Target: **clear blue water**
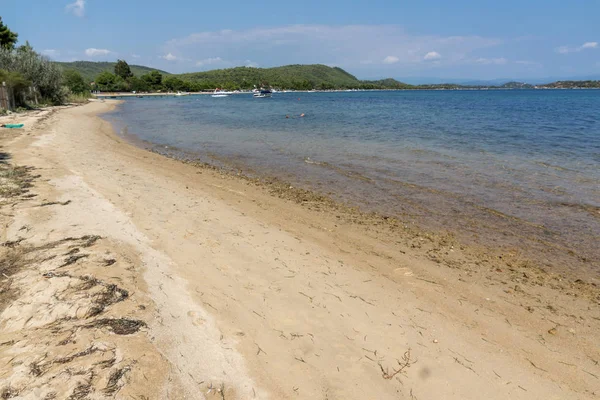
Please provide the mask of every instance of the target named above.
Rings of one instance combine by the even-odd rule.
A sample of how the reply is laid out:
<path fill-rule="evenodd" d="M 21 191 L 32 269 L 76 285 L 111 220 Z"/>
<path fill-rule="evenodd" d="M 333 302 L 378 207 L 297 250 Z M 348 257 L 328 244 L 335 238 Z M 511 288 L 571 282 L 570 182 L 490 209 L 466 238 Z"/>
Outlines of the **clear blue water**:
<path fill-rule="evenodd" d="M 328 193 L 340 199 L 432 228 L 458 232 L 460 236 L 490 245 L 531 250 L 545 262 L 556 264 L 556 253 L 572 251 L 589 264 L 600 263 L 600 250 L 595 249 L 600 237 L 600 90 L 513 90 L 509 91 L 416 91 L 317 93 L 275 93 L 271 99 L 255 99 L 245 94 L 216 99 L 205 95 L 178 97 L 129 99 L 107 117 L 118 128 L 160 147 L 176 148 L 206 161 L 230 166 L 261 175 L 277 176 L 293 183 Z M 569 264 L 573 261 L 567 257 L 559 263 Z"/>

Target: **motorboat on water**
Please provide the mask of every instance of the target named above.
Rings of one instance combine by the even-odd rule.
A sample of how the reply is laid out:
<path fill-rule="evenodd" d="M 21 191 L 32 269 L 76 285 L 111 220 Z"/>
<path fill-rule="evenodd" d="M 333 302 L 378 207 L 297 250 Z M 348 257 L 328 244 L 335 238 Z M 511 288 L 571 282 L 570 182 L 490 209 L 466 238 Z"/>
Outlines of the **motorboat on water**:
<path fill-rule="evenodd" d="M 258 98 L 264 98 L 271 97 L 272 95 L 272 91 L 268 89 L 263 89 L 259 90 L 253 91 L 253 97 Z"/>
<path fill-rule="evenodd" d="M 214 97 L 227 97 L 229 96 L 234 93 L 230 91 L 225 91 L 218 88 L 217 87 L 211 96 Z"/>
<path fill-rule="evenodd" d="M 191 94 L 188 92 L 183 92 L 179 91 L 174 95 L 177 96 L 187 96 Z"/>

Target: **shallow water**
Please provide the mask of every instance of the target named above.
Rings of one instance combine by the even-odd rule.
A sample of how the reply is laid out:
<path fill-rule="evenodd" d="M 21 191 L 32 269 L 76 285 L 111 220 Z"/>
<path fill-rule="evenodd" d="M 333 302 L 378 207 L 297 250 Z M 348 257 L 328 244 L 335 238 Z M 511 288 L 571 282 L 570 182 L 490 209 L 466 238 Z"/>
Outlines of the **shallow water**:
<path fill-rule="evenodd" d="M 222 98 L 199 96 L 129 99 L 107 117 L 116 127 L 156 145 L 173 147 L 197 155 L 201 160 L 282 178 L 332 195 L 341 200 L 418 223 L 428 228 L 451 230 L 465 239 L 488 245 L 510 247 L 534 256 L 544 263 L 569 268 L 600 267 L 600 250 L 596 249 L 600 234 L 600 90 L 501 90 L 495 91 L 416 91 L 317 93 L 275 93 L 271 99 L 255 99 L 246 94 Z"/>

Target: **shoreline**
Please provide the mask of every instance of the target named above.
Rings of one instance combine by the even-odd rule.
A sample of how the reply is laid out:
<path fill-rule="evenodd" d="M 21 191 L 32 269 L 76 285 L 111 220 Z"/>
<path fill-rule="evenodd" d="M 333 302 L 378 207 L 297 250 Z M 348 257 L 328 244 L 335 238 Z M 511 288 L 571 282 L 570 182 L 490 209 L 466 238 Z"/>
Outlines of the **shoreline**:
<path fill-rule="evenodd" d="M 296 179 L 258 171 L 243 161 L 232 160 L 208 153 L 204 154 L 150 142 L 140 138 L 134 133 L 118 132 L 120 137 L 137 147 L 184 163 L 202 167 L 209 167 L 260 186 L 282 198 L 294 201 L 299 204 L 306 203 L 313 206 L 318 203 L 331 211 L 344 210 L 350 220 L 364 220 L 363 224 L 374 224 L 391 227 L 409 226 L 413 236 L 453 237 L 454 243 L 470 250 L 470 256 L 476 258 L 485 253 L 496 259 L 509 260 L 518 258 L 520 263 L 539 270 L 561 275 L 563 279 L 600 283 L 600 269 L 594 267 L 599 260 L 597 255 L 577 246 L 540 222 L 531 221 L 488 207 L 483 203 L 459 200 L 455 194 L 425 187 L 421 188 L 431 196 L 438 195 L 442 201 L 457 200 L 455 207 L 463 206 L 464 210 L 452 219 L 459 221 L 449 225 L 437 222 L 429 215 L 419 217 L 411 216 L 423 211 L 440 213 L 440 209 L 415 208 L 412 212 L 389 210 L 384 213 L 382 208 L 367 203 L 358 198 L 351 199 L 335 193 L 326 194 L 318 187 L 302 181 L 300 177 Z M 598 208 L 591 206 L 579 206 L 593 218 L 598 218 Z M 350 170 L 343 173 L 346 177 L 355 175 L 360 179 L 370 179 Z M 399 186 L 417 187 L 412 183 L 398 181 Z M 560 203 L 561 207 L 576 208 L 576 204 Z M 323 162 L 326 168 L 341 170 L 335 166 Z"/>
<path fill-rule="evenodd" d="M 145 343 L 144 354 L 156 354 L 171 383 L 157 379 L 156 384 L 198 398 L 224 395 L 228 398 L 395 398 L 399 396 L 425 398 L 593 398 L 599 391 L 598 345 L 600 292 L 596 282 L 585 282 L 533 268 L 517 254 L 499 260 L 498 255 L 473 252 L 448 237 L 428 235 L 385 217 L 363 214 L 301 189 L 292 190 L 282 182 L 265 183 L 179 162 L 133 146 L 119 136 L 98 114 L 106 111 L 110 103 L 95 103 L 60 111 L 3 145 L 17 165 L 33 165 L 40 176 L 31 191 L 47 186 L 48 200 L 64 203 L 39 209 L 17 206 L 5 240 L 18 240 L 21 226 L 31 226 L 25 242 L 71 233 L 101 234 L 103 251 L 112 252 L 119 268 L 108 270 L 82 258 L 72 264 L 76 267 L 110 275 L 127 270 L 131 277 L 120 281 L 123 288 L 143 298 L 147 309 L 135 311 L 129 300 L 118 303 L 124 315 L 135 316 L 149 326 L 129 338 Z M 133 364 L 119 394 L 143 394 L 145 364 Z M 142 353 L 126 341 L 119 344 L 125 359 L 135 359 Z M 5 388 L 17 368 L 3 367 L 0 376 Z M 0 346 L 0 360 L 11 358 L 10 347 Z M 7 314 L 16 304 L 3 311 L 0 326 L 7 326 Z M 125 262 L 144 266 L 126 270 Z M 26 323 L 16 333 L 31 331 Z M 61 300 L 43 299 L 51 305 Z M 79 324 L 87 318 L 75 316 Z"/>
<path fill-rule="evenodd" d="M 525 89 L 517 88 L 483 87 L 481 88 L 414 88 L 392 89 L 349 89 L 327 90 L 291 90 L 279 91 L 275 93 L 337 93 L 360 92 L 375 92 L 398 91 L 501 91 L 524 90 L 600 90 L 600 88 L 585 88 L 581 87 L 565 88 L 555 87 L 557 88 L 529 88 Z M 177 96 L 177 92 L 154 92 L 142 93 L 120 92 L 105 92 L 101 93 L 93 94 L 96 99 L 140 97 L 166 97 Z M 210 95 L 215 93 L 211 91 L 204 91 L 202 92 L 189 92 L 184 96 L 191 95 Z M 252 94 L 252 91 L 243 91 L 245 92 L 234 93 L 231 95 L 237 95 Z"/>

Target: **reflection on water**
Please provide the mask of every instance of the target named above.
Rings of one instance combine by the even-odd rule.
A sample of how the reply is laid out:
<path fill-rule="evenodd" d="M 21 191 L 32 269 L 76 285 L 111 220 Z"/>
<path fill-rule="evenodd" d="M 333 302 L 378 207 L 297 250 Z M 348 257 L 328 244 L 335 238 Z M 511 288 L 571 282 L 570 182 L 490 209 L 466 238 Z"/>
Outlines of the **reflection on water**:
<path fill-rule="evenodd" d="M 127 127 L 128 132 L 155 144 L 172 146 L 201 157 L 260 174 L 274 175 L 297 184 L 331 192 L 335 197 L 367 208 L 413 220 L 430 228 L 455 230 L 464 238 L 498 246 L 513 246 L 531 252 L 542 261 L 567 267 L 582 267 L 571 259 L 559 257 L 571 250 L 588 260 L 586 265 L 600 265 L 600 250 L 595 248 L 600 234 L 600 161 L 600 91 L 428 91 L 276 94 L 270 99 L 253 99 L 249 94 L 216 99 L 209 96 L 128 100 L 107 118 L 119 127 Z"/>

